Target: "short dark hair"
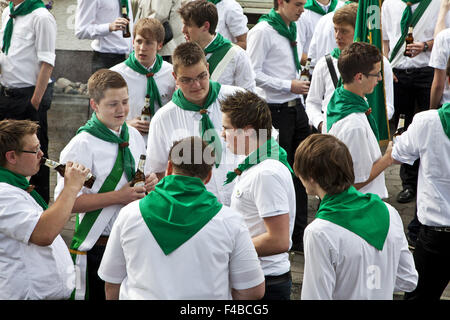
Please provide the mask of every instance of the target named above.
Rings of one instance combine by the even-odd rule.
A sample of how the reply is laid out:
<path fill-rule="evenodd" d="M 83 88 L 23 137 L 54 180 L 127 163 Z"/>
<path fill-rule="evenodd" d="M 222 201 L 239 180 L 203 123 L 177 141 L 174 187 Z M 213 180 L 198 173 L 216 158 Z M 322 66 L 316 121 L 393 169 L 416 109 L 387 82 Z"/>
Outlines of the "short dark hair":
<path fill-rule="evenodd" d="M 192 42 L 187 42 L 181 44 L 176 47 L 173 53 L 172 57 L 173 69 L 176 75 L 178 69 L 180 66 L 187 67 L 195 65 L 200 62 L 203 62 L 206 66 L 207 62 L 203 49 L 196 43 Z"/>
<path fill-rule="evenodd" d="M 201 180 L 205 180 L 212 169 L 215 159 L 215 155 L 213 145 L 209 144 L 199 137 L 191 136 L 175 142 L 174 143 L 169 152 L 169 161 L 171 161 L 174 169 L 177 173 L 182 175 L 201 178 Z"/>
<path fill-rule="evenodd" d="M 96 103 L 100 103 L 100 100 L 104 98 L 104 94 L 106 90 L 111 89 L 115 89 L 128 88 L 127 83 L 121 75 L 117 72 L 107 69 L 100 69 L 90 76 L 88 80 L 88 89 L 89 97 L 95 101 Z"/>
<path fill-rule="evenodd" d="M 360 73 L 367 74 L 373 69 L 375 64 L 382 61 L 382 55 L 377 47 L 368 43 L 362 42 L 354 42 L 349 46 L 342 51 L 338 60 L 338 68 L 344 84 L 353 82 L 353 78 L 356 74 Z"/>
<path fill-rule="evenodd" d="M 278 0 L 274 0 L 274 9 L 277 10 L 278 8 Z M 290 0 L 284 0 L 284 2 L 289 3 Z"/>
<path fill-rule="evenodd" d="M 354 173 L 352 157 L 346 145 L 341 141 L 332 135 L 326 134 L 312 134 L 305 139 L 298 147 L 295 153 L 293 169 L 296 175 L 306 180 L 311 178 L 328 194 L 337 194 L 344 191 L 354 184 Z"/>
<path fill-rule="evenodd" d="M 38 123 L 28 120 L 13 120 L 8 119 L 0 121 L 0 166 L 4 166 L 6 163 L 6 153 L 13 150 L 19 152 L 19 150 L 23 149 L 23 138 L 28 135 L 36 134 L 39 127 Z"/>
<path fill-rule="evenodd" d="M 237 129 L 242 129 L 249 125 L 251 125 L 258 135 L 260 130 L 266 130 L 268 139 L 271 137 L 272 119 L 270 110 L 266 102 L 257 95 L 249 91 L 237 91 L 220 101 L 222 113 L 227 114 L 233 127 Z"/>
<path fill-rule="evenodd" d="M 212 3 L 205 0 L 197 0 L 188 2 L 181 6 L 178 12 L 185 24 L 194 23 L 197 27 L 201 27 L 205 22 L 209 22 L 210 26 L 209 33 L 214 36 L 218 22 L 218 14 L 216 6 Z"/>
<path fill-rule="evenodd" d="M 142 18 L 137 21 L 134 26 L 133 37 L 134 39 L 138 34 L 146 39 L 159 43 L 163 43 L 165 35 L 164 27 L 158 19 L 152 18 Z"/>

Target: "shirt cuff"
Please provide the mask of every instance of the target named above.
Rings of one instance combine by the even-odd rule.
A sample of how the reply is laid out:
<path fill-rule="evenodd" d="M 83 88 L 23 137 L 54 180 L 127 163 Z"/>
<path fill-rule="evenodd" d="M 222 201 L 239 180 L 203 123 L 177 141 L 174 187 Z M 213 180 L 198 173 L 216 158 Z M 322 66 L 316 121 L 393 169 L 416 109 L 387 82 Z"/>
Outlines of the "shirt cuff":
<path fill-rule="evenodd" d="M 49 64 L 54 67 L 55 66 L 55 62 L 56 54 L 53 52 L 39 52 L 37 53 L 38 61 L 40 62 L 44 62 Z"/>

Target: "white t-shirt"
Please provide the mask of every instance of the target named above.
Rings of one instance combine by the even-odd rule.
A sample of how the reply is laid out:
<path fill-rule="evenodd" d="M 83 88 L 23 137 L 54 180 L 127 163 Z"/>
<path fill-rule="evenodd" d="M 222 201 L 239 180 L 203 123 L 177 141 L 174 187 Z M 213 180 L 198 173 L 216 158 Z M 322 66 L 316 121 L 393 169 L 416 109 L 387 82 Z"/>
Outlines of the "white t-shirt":
<path fill-rule="evenodd" d="M 45 8 L 38 8 L 29 14 L 24 16 L 17 16 L 14 20 L 14 27 L 8 54 L 6 55 L 0 51 L 0 64 L 1 68 L 0 81 L 3 86 L 10 88 L 22 88 L 36 85 L 37 79 L 40 71 L 41 61 L 54 66 L 56 57 L 55 52 L 57 28 L 55 19 L 51 13 Z M 3 46 L 3 39 L 4 33 L 9 17 L 10 11 L 8 6 L 3 12 L 2 17 L 2 25 L 0 33 L 0 46 Z"/>
<path fill-rule="evenodd" d="M 199 124 L 202 116 L 199 112 L 191 111 L 187 111 L 182 109 L 171 101 L 156 112 L 151 122 L 148 138 L 147 151 L 146 172 L 152 172 L 157 173 L 166 171 L 169 152 L 174 142 L 190 136 L 200 136 Z M 223 186 L 228 171 L 233 171 L 240 162 L 240 157 L 235 155 L 227 149 L 226 144 L 221 136 L 222 126 L 222 114 L 219 101 L 239 90 L 244 90 L 237 87 L 222 85 L 217 99 L 208 109 L 208 114 L 222 143 L 222 156 L 220 165 L 217 169 L 214 165 L 211 180 L 206 184 L 207 190 L 213 193 L 222 204 L 230 205 L 230 199 L 234 184 L 233 183 Z"/>
<path fill-rule="evenodd" d="M 379 145 L 367 119 L 366 113 L 353 113 L 334 123 L 329 132 L 330 133 L 346 144 L 352 157 L 355 179 L 355 183 L 360 183 L 368 180 L 373 164 L 382 157 L 381 151 Z M 372 193 L 376 194 L 382 198 L 387 198 L 388 194 L 385 182 L 384 172 L 381 172 L 376 178 L 359 190 L 361 193 Z"/>
<path fill-rule="evenodd" d="M 231 299 L 231 287 L 240 290 L 250 288 L 260 284 L 264 278 L 255 250 L 248 231 L 240 215 L 236 212 L 225 206 L 200 230 L 190 239 L 168 255 L 164 254 L 142 217 L 139 207 L 139 201 L 135 201 L 122 209 L 111 234 L 98 273 L 103 280 L 112 283 L 121 283 L 119 299 L 124 300 L 157 299 L 175 299 L 196 300 Z"/>
<path fill-rule="evenodd" d="M 96 194 L 110 173 L 116 160 L 118 152 L 118 145 L 115 143 L 107 142 L 93 136 L 86 132 L 82 132 L 73 137 L 60 153 L 60 163 L 64 163 L 71 161 L 81 164 L 90 169 L 91 173 L 97 177 L 91 189 L 83 187 L 78 195 L 87 194 Z M 118 204 L 103 208 L 101 213 L 94 224 L 92 231 L 96 236 L 89 236 L 88 243 L 93 241 L 92 245 L 95 243 L 100 235 L 108 236 L 118 213 L 123 206 Z M 129 134 L 129 147 L 135 161 L 136 169 L 141 154 L 145 154 L 145 148 L 144 141 L 140 133 L 132 127 L 128 126 Z M 58 174 L 54 198 L 58 197 L 64 186 L 64 179 Z M 120 190 L 127 182 L 125 171 L 115 189 Z M 86 213 L 80 213 L 80 223 Z"/>
<path fill-rule="evenodd" d="M 420 165 L 418 175 L 417 198 L 417 215 L 420 222 L 425 225 L 430 226 L 450 226 L 450 140 L 444 131 L 437 110 L 428 110 L 416 114 L 407 131 L 397 138 L 392 151 L 392 157 L 396 160 L 412 165 L 417 158 L 420 158 Z"/>
<path fill-rule="evenodd" d="M 301 296 L 302 300 L 392 300 L 394 291 L 404 291 L 409 292 L 415 289 L 418 280 L 418 276 L 412 255 L 408 248 L 408 244 L 403 229 L 403 223 L 397 211 L 391 205 L 385 204 L 389 210 L 390 221 L 388 234 L 382 250 L 378 250 L 356 234 L 338 225 L 324 219 L 316 219 L 307 226 L 304 233 L 304 246 L 305 264 Z"/>
<path fill-rule="evenodd" d="M 78 39 L 92 39 L 91 47 L 95 51 L 104 53 L 127 54 L 132 51 L 132 36 L 124 39 L 122 30 L 109 32 L 109 24 L 113 22 L 118 18 L 122 16 L 121 12 L 120 1 L 102 0 L 77 0 L 77 7 L 75 19 L 75 34 Z M 130 33 L 133 33 L 134 24 L 131 0 L 128 0 L 129 16 L 130 21 L 129 26 Z"/>
<path fill-rule="evenodd" d="M 296 209 L 295 196 L 295 191 L 291 174 L 287 167 L 278 160 L 268 159 L 244 171 L 240 176 L 236 177 L 236 183 L 233 191 L 231 203 L 231 208 L 241 213 L 249 230 L 252 238 L 266 232 L 266 230 L 263 219 L 288 213 L 289 215 L 289 230 L 290 246 L 292 243 L 291 238 L 294 226 Z M 280 275 L 290 271 L 290 265 L 288 252 L 259 258 L 265 275 Z"/>
<path fill-rule="evenodd" d="M 56 237 L 52 244 L 48 246 L 39 246 L 29 242 L 31 236 L 43 212 L 42 208 L 32 197 L 29 193 L 21 189 L 5 183 L 0 183 L 0 295 L 0 300 L 7 299 L 21 300 L 25 299 L 40 300 L 51 300 L 68 299 L 75 285 L 75 270 L 67 247 L 60 235 Z"/>
<path fill-rule="evenodd" d="M 437 69 L 446 70 L 447 66 L 448 59 L 450 56 L 450 28 L 447 28 L 438 33 L 434 41 L 430 59 L 429 66 Z M 448 81 L 445 81 L 445 86 L 443 94 L 441 100 L 441 104 L 446 104 L 444 103 L 450 102 L 450 87 Z M 448 77 L 445 78 L 448 80 Z"/>
<path fill-rule="evenodd" d="M 216 28 L 216 32 L 220 33 L 226 38 L 235 43 L 237 42 L 236 37 L 246 34 L 249 30 L 247 26 L 248 20 L 246 15 L 244 15 L 243 10 L 239 3 L 234 0 L 221 0 L 216 6 L 218 14 L 218 23 Z"/>

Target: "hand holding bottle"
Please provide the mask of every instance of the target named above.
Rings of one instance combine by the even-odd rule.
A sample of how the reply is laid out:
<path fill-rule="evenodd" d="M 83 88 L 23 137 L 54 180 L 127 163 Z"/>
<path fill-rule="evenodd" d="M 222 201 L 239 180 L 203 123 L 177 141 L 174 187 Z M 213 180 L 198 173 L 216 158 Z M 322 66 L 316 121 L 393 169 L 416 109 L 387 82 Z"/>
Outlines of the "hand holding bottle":
<path fill-rule="evenodd" d="M 78 193 L 86 182 L 86 179 L 90 171 L 89 169 L 80 164 L 69 161 L 65 164 L 64 184 L 64 188 L 72 189 L 76 193 Z"/>

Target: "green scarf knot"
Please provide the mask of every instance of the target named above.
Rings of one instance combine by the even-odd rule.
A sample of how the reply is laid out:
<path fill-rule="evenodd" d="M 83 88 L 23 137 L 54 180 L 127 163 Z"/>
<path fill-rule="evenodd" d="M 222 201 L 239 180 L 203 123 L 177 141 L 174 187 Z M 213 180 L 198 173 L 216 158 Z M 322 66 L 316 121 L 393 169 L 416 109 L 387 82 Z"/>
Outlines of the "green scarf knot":
<path fill-rule="evenodd" d="M 306 9 L 308 9 L 321 15 L 324 15 L 330 12 L 333 12 L 335 9 L 338 3 L 338 0 L 331 0 L 331 3 L 327 13 L 325 12 L 323 8 L 318 4 L 316 0 L 307 0 L 307 1 L 304 7 Z"/>

